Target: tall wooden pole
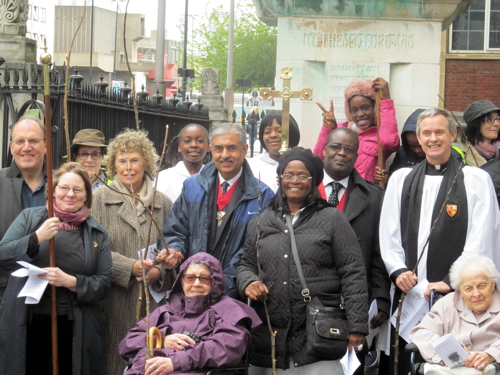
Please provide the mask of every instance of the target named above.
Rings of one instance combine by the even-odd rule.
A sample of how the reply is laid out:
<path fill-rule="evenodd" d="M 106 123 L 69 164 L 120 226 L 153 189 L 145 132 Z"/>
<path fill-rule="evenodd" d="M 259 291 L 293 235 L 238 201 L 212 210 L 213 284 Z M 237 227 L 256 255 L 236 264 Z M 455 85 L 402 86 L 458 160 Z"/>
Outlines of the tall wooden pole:
<path fill-rule="evenodd" d="M 52 162 L 52 149 L 51 126 L 50 86 L 49 71 L 49 65 L 51 62 L 51 56 L 47 51 L 47 47 L 45 42 L 44 53 L 41 54 L 40 61 L 43 65 L 44 87 L 45 120 L 46 134 L 46 151 L 47 181 L 46 188 L 47 194 L 48 218 L 54 217 L 53 208 Z M 51 287 L 51 327 L 52 349 L 52 375 L 59 375 L 58 360 L 58 341 L 57 318 L 57 307 L 56 288 L 53 284 Z M 50 267 L 56 267 L 55 241 L 53 237 L 49 242 L 49 261 Z"/>
<path fill-rule="evenodd" d="M 384 169 L 384 165 L 385 163 L 382 146 L 381 141 L 380 131 L 381 125 L 381 121 L 380 106 L 381 96 L 380 91 L 377 91 L 376 94 L 375 112 L 376 116 L 377 128 L 377 135 L 378 157 L 378 166 L 381 170 Z M 386 185 L 386 181 L 385 180 L 383 181 L 378 181 L 379 186 L 383 189 L 385 190 Z"/>

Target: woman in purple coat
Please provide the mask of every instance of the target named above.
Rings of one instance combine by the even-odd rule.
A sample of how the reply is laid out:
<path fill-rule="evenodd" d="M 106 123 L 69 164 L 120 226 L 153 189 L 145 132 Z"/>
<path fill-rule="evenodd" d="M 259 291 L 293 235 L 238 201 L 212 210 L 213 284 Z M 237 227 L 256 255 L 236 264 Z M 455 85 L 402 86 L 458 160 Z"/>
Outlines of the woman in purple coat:
<path fill-rule="evenodd" d="M 238 364 L 245 353 L 250 336 L 249 329 L 257 326 L 262 323 L 252 308 L 227 296 L 223 296 L 224 280 L 222 268 L 219 261 L 209 254 L 201 252 L 190 257 L 181 265 L 178 277 L 174 283 L 169 299 L 169 304 L 159 307 L 150 316 L 150 326 L 158 327 L 164 339 L 163 349 L 154 349 L 154 357 L 144 362 L 147 352 L 146 343 L 146 325 L 145 320 L 140 321 L 136 327 L 131 329 L 119 346 L 120 353 L 125 359 L 133 358 L 133 365 L 125 375 L 142 374 L 148 375 L 179 374 L 188 371 Z"/>

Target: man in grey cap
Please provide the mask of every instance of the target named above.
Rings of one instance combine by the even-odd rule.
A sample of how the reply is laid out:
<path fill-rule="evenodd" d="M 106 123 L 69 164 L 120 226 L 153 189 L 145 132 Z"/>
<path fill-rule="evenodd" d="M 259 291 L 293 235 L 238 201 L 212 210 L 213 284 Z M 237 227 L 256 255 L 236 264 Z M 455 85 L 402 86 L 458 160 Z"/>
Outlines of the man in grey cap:
<path fill-rule="evenodd" d="M 11 127 L 10 146 L 10 151 L 13 157 L 12 164 L 8 167 L 0 170 L 0 190 L 1 194 L 0 203 L 0 238 L 2 238 L 11 224 L 23 209 L 45 205 L 46 167 L 44 161 L 46 151 L 45 136 L 45 127 L 39 119 L 31 116 L 23 116 Z M 0 267 L 0 304 L 7 284 L 8 276 Z"/>
<path fill-rule="evenodd" d="M 71 156 L 72 160 L 77 162 L 84 166 L 88 173 L 92 185 L 92 189 L 96 189 L 104 184 L 97 178 L 97 176 L 108 184 L 112 181 L 108 180 L 101 169 L 103 158 L 106 151 L 106 147 L 104 134 L 100 131 L 96 129 L 81 129 L 75 136 L 70 148 Z"/>

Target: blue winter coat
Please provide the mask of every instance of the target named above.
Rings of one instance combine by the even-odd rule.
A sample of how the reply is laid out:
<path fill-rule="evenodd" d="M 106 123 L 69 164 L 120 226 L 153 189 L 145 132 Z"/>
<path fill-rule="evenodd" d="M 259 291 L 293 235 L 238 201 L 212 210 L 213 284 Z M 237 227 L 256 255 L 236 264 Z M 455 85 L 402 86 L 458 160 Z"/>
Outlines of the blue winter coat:
<path fill-rule="evenodd" d="M 213 203 L 211 197 L 213 189 L 217 188 L 218 171 L 214 163 L 210 162 L 203 168 L 201 172 L 190 177 L 184 181 L 182 193 L 174 204 L 167 220 L 163 228 L 163 234 L 167 243 L 168 247 L 180 251 L 187 258 L 198 252 L 207 252 L 210 226 L 210 219 L 212 215 Z M 246 160 L 242 167 L 246 185 L 245 192 L 233 214 L 230 229 L 224 244 L 221 256 L 219 260 L 222 265 L 225 278 L 225 290 L 224 294 L 234 298 L 239 297 L 236 285 L 236 269 L 243 252 L 248 222 L 257 217 L 258 209 L 258 200 L 259 182 L 254 176 Z M 266 185 L 260 181 L 261 199 L 261 211 L 264 211 L 267 202 L 274 196 L 274 192 Z"/>

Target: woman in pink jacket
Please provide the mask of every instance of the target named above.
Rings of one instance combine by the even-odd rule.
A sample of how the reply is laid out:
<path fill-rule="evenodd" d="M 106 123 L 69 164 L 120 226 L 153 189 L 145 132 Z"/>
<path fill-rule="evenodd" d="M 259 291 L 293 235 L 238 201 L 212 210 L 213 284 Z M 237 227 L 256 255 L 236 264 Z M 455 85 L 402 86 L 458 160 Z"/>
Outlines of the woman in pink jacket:
<path fill-rule="evenodd" d="M 376 91 L 381 93 L 380 109 L 380 116 L 381 120 L 380 135 L 384 161 L 399 148 L 399 138 L 394 103 L 390 96 L 388 84 L 384 79 L 378 78 L 374 80 L 361 79 L 351 82 L 344 91 L 345 103 L 345 114 L 348 122 L 337 124 L 333 109 L 333 100 L 330 100 L 330 108 L 328 112 L 320 103 L 316 103 L 323 110 L 323 125 L 313 152 L 323 159 L 323 152 L 330 132 L 337 127 L 346 127 L 358 132 L 359 143 L 358 156 L 355 167 L 362 177 L 375 183 L 375 172 L 377 164 L 378 151 L 375 106 Z"/>

